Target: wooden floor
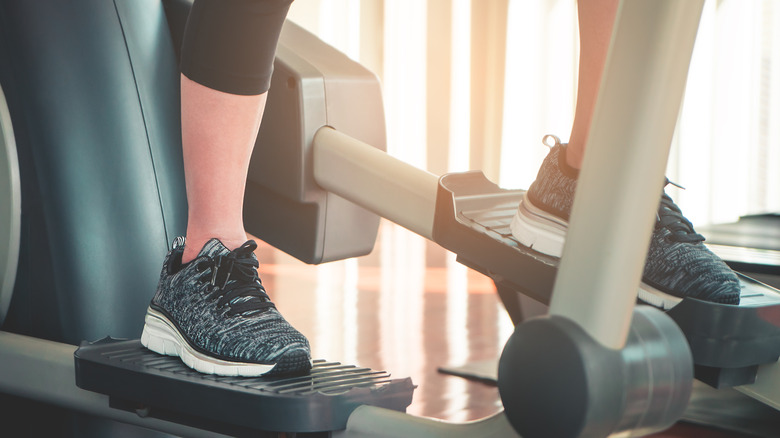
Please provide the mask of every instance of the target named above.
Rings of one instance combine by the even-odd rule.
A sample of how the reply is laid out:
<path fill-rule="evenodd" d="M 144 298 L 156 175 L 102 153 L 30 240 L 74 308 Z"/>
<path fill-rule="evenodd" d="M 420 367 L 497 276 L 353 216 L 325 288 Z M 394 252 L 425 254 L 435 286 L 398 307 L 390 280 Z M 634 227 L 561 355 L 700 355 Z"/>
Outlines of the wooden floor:
<path fill-rule="evenodd" d="M 411 377 L 417 388 L 407 413 L 458 422 L 478 419 L 501 411 L 501 403 L 496 386 L 440 373 L 438 367 L 496 359 L 514 328 L 489 279 L 456 263 L 454 255 L 398 226 L 383 221 L 374 251 L 368 256 L 314 266 L 305 264 L 262 242 L 258 251 L 261 278 L 277 306 L 290 322 L 306 335 L 311 342 L 313 357 L 343 362 L 388 371 L 397 377 Z M 680 424 L 655 437 L 735 437 L 740 435 L 688 424 Z"/>

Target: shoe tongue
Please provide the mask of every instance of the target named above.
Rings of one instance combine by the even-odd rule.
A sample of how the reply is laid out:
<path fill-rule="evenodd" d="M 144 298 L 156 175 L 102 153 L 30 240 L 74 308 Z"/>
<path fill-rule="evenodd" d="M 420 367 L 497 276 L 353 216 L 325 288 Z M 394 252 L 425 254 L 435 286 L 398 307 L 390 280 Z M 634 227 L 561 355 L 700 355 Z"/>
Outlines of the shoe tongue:
<path fill-rule="evenodd" d="M 235 306 L 254 301 L 258 303 L 256 306 L 248 305 L 249 307 L 239 312 L 246 316 L 250 316 L 259 312 L 264 312 L 268 307 L 265 303 L 270 301 L 265 294 L 261 284 L 257 283 L 258 289 L 263 293 L 243 294 L 234 298 L 229 302 L 230 306 Z M 218 239 L 212 238 L 204 245 L 197 257 L 209 257 L 213 259 L 218 256 L 226 256 L 232 252 Z M 242 278 L 234 268 L 231 272 L 232 273 L 230 281 L 225 285 L 235 283 L 236 281 L 245 282 L 249 279 Z M 254 253 L 249 253 L 248 257 L 257 262 L 257 259 Z M 223 279 L 217 281 L 224 281 L 224 276 L 218 274 Z M 242 258 L 236 259 L 239 263 Z"/>

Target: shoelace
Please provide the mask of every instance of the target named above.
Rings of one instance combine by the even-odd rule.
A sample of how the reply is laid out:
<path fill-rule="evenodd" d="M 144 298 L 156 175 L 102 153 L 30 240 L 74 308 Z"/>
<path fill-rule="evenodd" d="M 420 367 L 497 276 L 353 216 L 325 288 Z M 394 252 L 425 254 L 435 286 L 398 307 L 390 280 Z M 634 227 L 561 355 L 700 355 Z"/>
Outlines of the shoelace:
<path fill-rule="evenodd" d="M 251 256 L 258 245 L 253 241 L 248 241 L 240 247 L 223 256 L 218 256 L 207 261 L 202 262 L 206 267 L 211 269 L 211 288 L 210 299 L 217 299 L 218 307 L 229 306 L 228 316 L 258 312 L 264 311 L 275 306 L 271 301 L 256 271 L 260 264 Z"/>
<path fill-rule="evenodd" d="M 664 191 L 657 214 L 657 227 L 667 229 L 672 233 L 667 237 L 675 242 L 692 243 L 701 242 L 706 239 L 700 234 L 696 233 L 691 222 L 683 216 L 680 209 Z M 671 181 L 667 178 L 665 185 L 671 184 L 682 189 L 683 187 Z"/>

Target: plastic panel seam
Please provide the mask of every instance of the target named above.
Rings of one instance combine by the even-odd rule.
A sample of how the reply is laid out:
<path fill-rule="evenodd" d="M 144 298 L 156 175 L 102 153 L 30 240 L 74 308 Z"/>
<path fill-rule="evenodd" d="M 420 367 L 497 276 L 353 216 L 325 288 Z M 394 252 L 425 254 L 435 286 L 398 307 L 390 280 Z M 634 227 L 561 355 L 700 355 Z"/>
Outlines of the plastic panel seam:
<path fill-rule="evenodd" d="M 160 187 L 160 183 L 152 149 L 150 134 L 149 134 L 147 121 L 142 98 L 139 90 L 138 81 L 132 56 L 128 43 L 127 35 L 125 31 L 125 27 L 117 4 L 117 0 L 113 1 L 117 17 L 123 37 L 125 48 L 127 52 L 128 59 L 136 90 L 136 95 L 138 99 L 138 103 L 144 127 L 144 132 L 146 137 L 150 160 L 157 190 L 157 194 L 162 222 L 166 240 L 166 247 L 169 245 L 172 239 L 168 234 L 168 230 Z"/>

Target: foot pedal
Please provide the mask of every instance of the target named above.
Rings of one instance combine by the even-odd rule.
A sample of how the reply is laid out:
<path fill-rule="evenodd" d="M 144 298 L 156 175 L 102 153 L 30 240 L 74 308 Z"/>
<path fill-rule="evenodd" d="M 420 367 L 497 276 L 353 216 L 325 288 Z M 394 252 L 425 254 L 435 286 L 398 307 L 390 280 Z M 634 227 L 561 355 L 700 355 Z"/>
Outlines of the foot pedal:
<path fill-rule="evenodd" d="M 695 372 L 696 378 L 716 388 L 737 386 L 754 382 L 758 365 L 777 362 L 780 355 L 780 291 L 741 274 L 737 273 L 741 284 L 740 304 L 738 306 L 721 304 L 686 298 L 667 312 L 685 334 L 692 352 L 696 367 Z"/>
<path fill-rule="evenodd" d="M 297 433 L 325 432 L 345 429 L 349 414 L 360 405 L 372 405 L 404 412 L 411 402 L 414 388 L 410 378 L 392 380 L 389 373 L 316 359 L 310 374 L 294 377 L 225 377 L 202 374 L 188 368 L 176 357 L 162 356 L 145 349 L 138 340 L 118 340 L 107 338 L 93 343 L 84 343 L 75 353 L 76 385 L 83 389 L 108 395 L 111 407 L 133 411 L 142 416 L 148 416 L 230 435 L 258 435 L 258 431 Z"/>
<path fill-rule="evenodd" d="M 513 290 L 531 297 L 545 304 L 549 304 L 559 260 L 537 252 L 520 244 L 512 235 L 510 228 L 511 221 L 525 190 L 503 190 L 478 171 L 443 175 L 440 179 L 434 220 L 433 241 L 456 254 L 459 262 L 492 278 L 499 289 Z M 686 298 L 667 312 L 677 323 L 685 334 L 697 366 L 696 378 L 716 387 L 741 385 L 753 382 L 758 365 L 776 362 L 780 356 L 780 294 L 778 290 L 740 274 L 742 289 L 740 306 L 735 306 L 708 302 Z M 522 320 L 522 315 L 511 315 L 514 320 Z"/>
<path fill-rule="evenodd" d="M 488 276 L 503 287 L 523 293 L 545 304 L 549 303 L 558 264 L 558 259 L 535 251 L 519 243 L 513 236 L 510 229 L 511 221 L 526 190 L 503 190 L 487 179 L 480 170 L 461 173 L 447 174 L 440 178 L 434 220 L 433 241 L 456 254 L 459 262 Z"/>

